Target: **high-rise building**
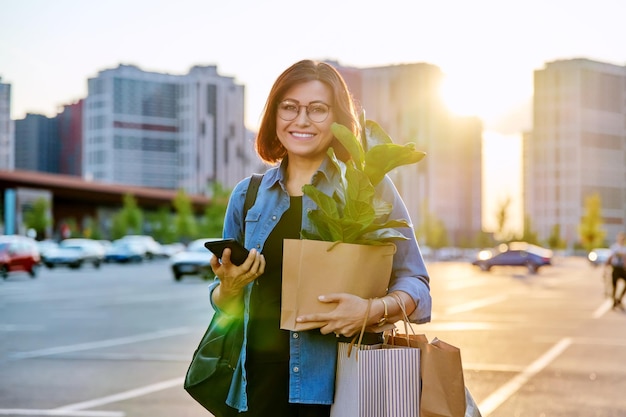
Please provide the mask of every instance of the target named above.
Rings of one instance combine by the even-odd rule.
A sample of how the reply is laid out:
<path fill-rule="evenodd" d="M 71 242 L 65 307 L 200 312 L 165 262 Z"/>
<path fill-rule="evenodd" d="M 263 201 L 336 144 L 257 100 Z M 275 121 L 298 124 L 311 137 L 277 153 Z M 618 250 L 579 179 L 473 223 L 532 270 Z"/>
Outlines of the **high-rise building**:
<path fill-rule="evenodd" d="M 11 118 L 11 84 L 2 83 L 2 79 L 0 76 L 0 170 L 14 170 L 14 124 Z"/>
<path fill-rule="evenodd" d="M 416 228 L 429 227 L 423 224 L 428 214 L 444 223 L 450 245 L 461 246 L 469 245 L 475 242 L 482 229 L 482 124 L 478 118 L 453 116 L 442 104 L 440 86 L 443 76 L 438 66 L 422 63 L 358 69 L 344 67 L 334 62 L 330 62 L 343 74 L 352 93 L 365 112 L 366 118 L 376 121 L 391 137 L 397 143 L 415 142 L 417 149 L 426 152 L 427 156 L 417 164 L 402 167 L 390 173 L 404 200 Z"/>
<path fill-rule="evenodd" d="M 252 171 L 252 164 L 259 163 L 254 158 L 252 143 L 247 139 L 244 123 L 244 87 L 235 83 L 233 78 L 219 75 L 215 66 L 194 67 L 186 75 L 175 75 L 143 71 L 135 66 L 121 65 L 116 68 L 99 72 L 98 76 L 88 80 L 88 92 L 83 109 L 83 178 L 104 182 L 170 189 L 184 188 L 190 194 L 207 194 L 213 182 L 229 188 Z"/>
<path fill-rule="evenodd" d="M 540 239 L 545 239 L 551 234 L 553 227 L 559 226 L 562 237 L 570 247 L 579 242 L 578 227 L 585 212 L 585 200 L 595 194 L 600 196 L 603 221 L 609 243 L 618 231 L 625 231 L 626 220 L 626 67 L 584 59 L 571 59 L 547 63 L 544 68 L 534 72 L 534 116 L 532 133 L 526 134 L 524 142 L 524 190 L 525 214 L 530 220 Z"/>
<path fill-rule="evenodd" d="M 59 173 L 69 175 L 78 176 L 82 176 L 82 118 L 83 100 L 80 100 L 75 103 L 64 106 L 62 111 L 56 116 L 60 143 L 59 158 Z"/>
<path fill-rule="evenodd" d="M 44 115 L 27 113 L 24 118 L 15 121 L 15 169 L 54 173 L 59 173 L 59 139 L 57 127 L 56 118 L 50 118 Z"/>

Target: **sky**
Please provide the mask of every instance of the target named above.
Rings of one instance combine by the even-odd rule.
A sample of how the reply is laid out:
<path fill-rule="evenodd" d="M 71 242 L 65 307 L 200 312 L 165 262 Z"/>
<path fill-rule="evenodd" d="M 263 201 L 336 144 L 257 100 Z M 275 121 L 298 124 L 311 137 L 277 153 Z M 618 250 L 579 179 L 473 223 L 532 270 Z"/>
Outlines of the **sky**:
<path fill-rule="evenodd" d="M 144 70 L 185 75 L 193 65 L 216 65 L 219 73 L 245 86 L 245 121 L 248 128 L 255 129 L 271 84 L 284 69 L 300 59 L 331 59 L 348 66 L 365 67 L 424 62 L 438 66 L 447 77 L 443 93 L 452 111 L 482 118 L 485 130 L 483 145 L 485 187 L 483 220 L 487 230 L 495 228 L 495 213 L 504 200 L 511 198 L 512 228 L 519 228 L 521 212 L 521 132 L 532 128 L 533 72 L 556 60 L 584 58 L 625 66 L 626 1 L 617 0 L 318 0 L 303 2 L 288 0 L 176 0 L 110 0 L 103 2 L 76 0 L 0 0 L 0 82 L 12 84 L 11 114 L 14 119 L 23 118 L 27 112 L 54 116 L 61 107 L 86 96 L 88 78 L 96 77 L 99 71 L 131 63 Z"/>

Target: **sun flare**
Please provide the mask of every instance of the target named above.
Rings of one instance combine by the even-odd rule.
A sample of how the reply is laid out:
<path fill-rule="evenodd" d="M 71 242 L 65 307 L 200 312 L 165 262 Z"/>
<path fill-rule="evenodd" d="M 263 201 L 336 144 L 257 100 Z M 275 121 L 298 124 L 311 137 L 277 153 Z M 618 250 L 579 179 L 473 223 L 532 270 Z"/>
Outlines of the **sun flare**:
<path fill-rule="evenodd" d="M 481 95 L 476 92 L 477 88 L 470 83 L 457 77 L 446 76 L 441 85 L 440 93 L 445 105 L 452 113 L 463 116 L 480 116 L 480 99 Z"/>

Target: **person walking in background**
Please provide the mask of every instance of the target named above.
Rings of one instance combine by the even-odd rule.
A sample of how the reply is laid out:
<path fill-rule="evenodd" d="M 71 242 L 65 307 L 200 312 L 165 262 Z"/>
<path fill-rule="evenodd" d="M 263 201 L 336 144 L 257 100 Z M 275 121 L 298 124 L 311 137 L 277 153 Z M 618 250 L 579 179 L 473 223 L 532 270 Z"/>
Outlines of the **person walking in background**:
<path fill-rule="evenodd" d="M 619 232 L 616 238 L 616 242 L 610 247 L 611 253 L 607 261 L 607 267 L 609 264 L 612 268 L 612 288 L 613 308 L 619 308 L 623 311 L 625 309 L 622 303 L 624 296 L 626 293 L 626 267 L 625 269 L 626 261 L 626 234 L 623 232 Z M 617 295 L 618 283 L 620 280 L 623 282 L 622 289 L 618 298 Z"/>
<path fill-rule="evenodd" d="M 327 295 L 323 300 L 337 304 L 336 308 L 325 316 L 321 327 L 313 330 L 294 332 L 280 329 L 282 263 L 284 238 L 299 239 L 301 230 L 311 231 L 312 225 L 306 214 L 316 204 L 301 191 L 305 184 L 312 184 L 330 195 L 341 174 L 328 156 L 327 149 L 332 146 L 340 158 L 348 158 L 349 154 L 332 134 L 331 125 L 336 122 L 348 127 L 355 135 L 359 130 L 358 116 L 351 96 L 342 77 L 333 67 L 325 63 L 304 60 L 294 64 L 279 76 L 269 93 L 256 142 L 256 149 L 261 159 L 272 166 L 263 176 L 256 202 L 243 218 L 242 209 L 250 178 L 243 179 L 232 191 L 225 218 L 223 237 L 235 239 L 251 250 L 247 260 L 240 266 L 231 263 L 229 249 L 225 250 L 222 259 L 212 258 L 211 265 L 217 279 L 210 287 L 211 301 L 216 313 L 243 317 L 245 338 L 230 389 L 228 406 L 224 408 L 223 416 L 328 417 L 333 400 L 337 349 L 337 342 L 358 333 L 363 322 L 375 329 L 384 322 L 393 323 L 402 317 L 398 298 L 405 304 L 411 322 L 422 323 L 430 321 L 431 305 L 429 278 L 412 226 L 397 229 L 407 238 L 398 242 L 387 296 L 375 299 L 369 310 L 368 300 L 346 293 Z M 390 179 L 386 178 L 376 188 L 377 195 L 393 204 L 390 219 L 409 219 L 405 205 Z M 374 331 L 366 334 L 363 343 L 380 343 L 382 335 Z M 321 321 L 301 316 L 301 321 Z"/>

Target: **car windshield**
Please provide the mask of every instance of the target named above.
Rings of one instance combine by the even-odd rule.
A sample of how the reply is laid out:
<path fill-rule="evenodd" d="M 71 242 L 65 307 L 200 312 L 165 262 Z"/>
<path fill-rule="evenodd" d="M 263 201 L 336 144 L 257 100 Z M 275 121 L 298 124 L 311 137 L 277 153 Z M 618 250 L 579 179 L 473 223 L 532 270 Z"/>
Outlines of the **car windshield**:
<path fill-rule="evenodd" d="M 195 242 L 191 242 L 187 248 L 187 251 L 196 252 L 208 252 L 208 249 L 205 248 L 204 243 L 206 241 L 193 241 Z"/>
<path fill-rule="evenodd" d="M 81 246 L 76 245 L 72 244 L 68 244 L 66 245 L 61 245 L 63 249 L 78 250 L 82 250 L 85 249 Z"/>

